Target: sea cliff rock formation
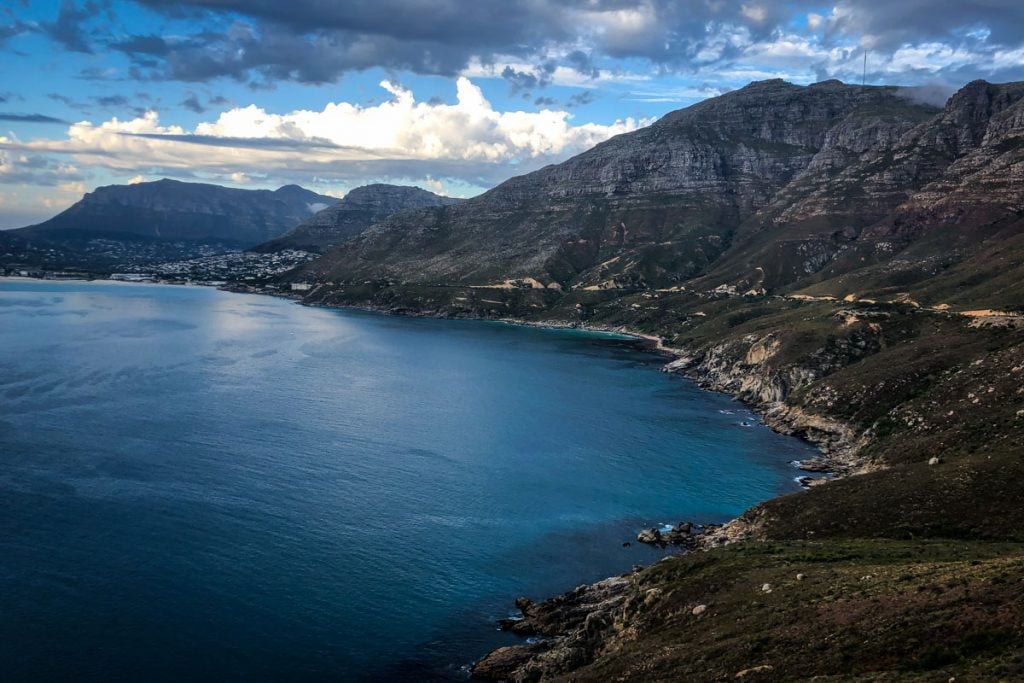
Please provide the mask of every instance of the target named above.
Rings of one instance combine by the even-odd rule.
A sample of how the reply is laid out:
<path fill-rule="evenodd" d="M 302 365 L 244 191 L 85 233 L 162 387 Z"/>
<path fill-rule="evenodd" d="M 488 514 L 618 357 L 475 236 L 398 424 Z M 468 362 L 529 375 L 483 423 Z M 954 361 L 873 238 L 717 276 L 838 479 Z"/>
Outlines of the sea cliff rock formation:
<path fill-rule="evenodd" d="M 403 210 L 456 204 L 461 200 L 437 195 L 417 187 L 380 184 L 373 184 L 353 189 L 341 200 L 318 212 L 279 237 L 254 248 L 257 252 L 269 252 L 290 249 L 317 252 L 322 252 L 361 233 L 371 226 Z"/>

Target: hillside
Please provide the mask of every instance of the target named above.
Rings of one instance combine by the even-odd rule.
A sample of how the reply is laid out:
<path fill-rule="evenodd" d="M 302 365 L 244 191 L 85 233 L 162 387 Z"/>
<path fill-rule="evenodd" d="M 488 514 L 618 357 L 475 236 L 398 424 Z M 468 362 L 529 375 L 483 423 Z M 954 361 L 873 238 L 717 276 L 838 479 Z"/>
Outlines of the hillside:
<path fill-rule="evenodd" d="M 246 190 L 165 179 L 153 182 L 100 187 L 60 214 L 42 223 L 14 231 L 20 238 L 56 242 L 75 242 L 97 237 L 118 240 L 212 242 L 248 247 L 280 235 L 337 200 L 293 185 L 273 190 Z"/>
<path fill-rule="evenodd" d="M 543 604 L 575 615 L 538 630 L 546 639 L 498 651 L 477 666 L 477 677 L 516 680 L 725 680 L 769 680 L 849 674 L 885 680 L 1011 679 L 1024 670 L 1024 611 L 1006 603 L 1003 584 L 1018 575 L 1024 520 L 1024 289 L 1024 84 L 969 83 L 940 108 L 915 102 L 898 88 L 851 86 L 832 81 L 804 87 L 769 80 L 670 114 L 648 128 L 614 138 L 566 162 L 514 179 L 462 204 L 395 215 L 288 277 L 315 283 L 307 303 L 366 306 L 394 312 L 626 329 L 653 336 L 672 361 L 666 369 L 752 404 L 772 428 L 816 442 L 823 456 L 803 467 L 829 470 L 842 477 L 807 491 L 765 502 L 705 540 L 705 545 L 731 544 L 712 555 L 665 562 L 625 578 L 615 596 L 590 602 L 586 589 Z M 761 596 L 761 583 L 792 582 L 799 571 L 821 582 Z M 707 615 L 693 621 L 692 608 L 707 602 Z M 860 578 L 885 577 L 870 589 Z M 941 630 L 948 616 L 957 628 Z"/>
<path fill-rule="evenodd" d="M 353 189 L 343 199 L 320 211 L 281 236 L 254 248 L 258 252 L 270 252 L 288 249 L 321 252 L 359 234 L 371 226 L 402 210 L 455 204 L 461 200 L 440 196 L 417 187 L 373 184 Z"/>

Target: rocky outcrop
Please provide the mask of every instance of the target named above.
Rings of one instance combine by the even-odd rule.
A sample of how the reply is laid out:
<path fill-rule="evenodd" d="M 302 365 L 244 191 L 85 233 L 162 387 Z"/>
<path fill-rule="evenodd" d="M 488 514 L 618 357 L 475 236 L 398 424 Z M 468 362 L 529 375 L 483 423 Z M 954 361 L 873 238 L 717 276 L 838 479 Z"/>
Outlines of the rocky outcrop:
<path fill-rule="evenodd" d="M 821 352 L 802 359 L 800 363 L 784 362 L 770 362 L 784 345 L 780 334 L 771 333 L 763 337 L 748 335 L 738 340 L 716 344 L 682 355 L 664 367 L 664 371 L 680 373 L 704 388 L 729 394 L 750 405 L 761 414 L 766 425 L 781 433 L 800 437 L 818 446 L 825 458 L 822 470 L 849 473 L 866 465 L 857 455 L 864 435 L 845 421 L 815 413 L 802 406 L 786 402 L 791 394 L 804 388 L 856 357 L 857 352 L 841 359 L 834 353 Z M 835 347 L 859 349 L 856 344 L 842 344 L 833 342 Z"/>
<path fill-rule="evenodd" d="M 688 550 L 697 549 L 705 544 L 705 537 L 717 536 L 721 525 L 713 524 L 702 525 L 689 522 L 682 522 L 675 526 L 663 529 L 653 528 L 645 529 L 638 533 L 636 540 L 642 543 L 664 547 L 669 545 L 680 546 Z"/>
<path fill-rule="evenodd" d="M 16 231 L 23 238 L 66 241 L 101 236 L 110 239 L 186 240 L 197 242 L 221 242 L 243 247 L 254 245 L 283 233 L 337 200 L 293 185 L 281 187 L 277 190 L 246 190 L 165 179 L 153 182 L 100 187 L 84 196 L 79 202 L 46 222 Z"/>
<path fill-rule="evenodd" d="M 381 184 L 373 184 L 353 189 L 343 199 L 320 211 L 278 238 L 255 247 L 255 251 L 268 252 L 292 249 L 321 252 L 361 233 L 371 226 L 403 210 L 452 205 L 462 200 L 438 195 L 416 187 Z"/>
<path fill-rule="evenodd" d="M 560 596 L 538 603 L 522 597 L 515 602 L 522 613 L 522 619 L 500 621 L 501 627 L 523 635 L 543 636 L 535 642 L 501 648 L 491 653 L 473 665 L 470 672 L 474 678 L 483 680 L 534 681 L 571 671 L 592 661 L 599 652 L 607 633 L 621 617 L 621 607 L 631 593 L 633 582 L 629 576 L 611 578 L 589 585 L 584 585 Z"/>

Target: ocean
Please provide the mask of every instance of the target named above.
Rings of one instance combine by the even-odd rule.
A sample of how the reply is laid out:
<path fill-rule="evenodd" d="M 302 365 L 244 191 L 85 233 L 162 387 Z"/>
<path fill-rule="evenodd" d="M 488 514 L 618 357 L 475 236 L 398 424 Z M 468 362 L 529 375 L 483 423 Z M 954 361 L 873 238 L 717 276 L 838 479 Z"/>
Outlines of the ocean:
<path fill-rule="evenodd" d="M 624 543 L 642 528 L 687 520 L 721 523 L 761 500 L 798 489 L 789 461 L 814 455 L 810 445 L 771 432 L 741 405 L 658 370 L 665 360 L 621 336 L 483 322 L 433 320 L 304 307 L 285 300 L 183 286 L 0 280 L 0 677 L 4 680 L 205 680 L 460 680 L 474 658 L 518 638 L 495 630 L 494 620 L 510 615 L 515 596 L 546 597 L 676 552 Z"/>

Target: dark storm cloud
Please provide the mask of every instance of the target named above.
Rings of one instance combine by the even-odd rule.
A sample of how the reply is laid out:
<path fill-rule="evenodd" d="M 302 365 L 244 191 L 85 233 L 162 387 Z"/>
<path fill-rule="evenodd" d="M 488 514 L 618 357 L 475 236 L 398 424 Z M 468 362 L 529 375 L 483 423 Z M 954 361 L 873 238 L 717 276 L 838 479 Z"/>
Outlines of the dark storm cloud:
<path fill-rule="evenodd" d="M 108 96 L 96 96 L 92 98 L 96 103 L 102 107 L 109 108 L 120 107 L 124 107 L 130 104 L 130 100 L 126 97 L 121 95 L 112 95 Z"/>
<path fill-rule="evenodd" d="M 584 92 L 574 94 L 567 100 L 566 105 L 567 107 L 572 108 L 589 105 L 598 99 L 596 95 L 593 91 L 582 91 Z"/>
<path fill-rule="evenodd" d="M 319 0 L 194 0 L 139 0 L 140 4 L 149 6 L 155 10 L 180 15 L 188 9 L 202 9 L 214 13 L 232 13 L 267 22 L 301 34 L 323 31 L 339 31 L 353 35 L 387 37 L 399 40 L 446 45 L 473 46 L 484 49 L 571 37 L 571 31 L 557 20 L 565 17 L 565 9 L 592 4 L 587 0 L 549 1 L 527 0 L 483 0 L 468 2 L 453 2 L 449 0 L 346 0 L 342 2 L 325 2 Z M 596 2 L 596 4 L 623 6 L 629 2 Z"/>
<path fill-rule="evenodd" d="M 59 93 L 49 93 L 45 96 L 54 101 L 59 102 L 70 108 L 84 110 L 90 109 L 92 107 L 87 103 L 77 101 L 70 97 Z"/>
<path fill-rule="evenodd" d="M 873 50 L 891 51 L 902 45 L 938 40 L 950 43 L 980 41 L 976 28 L 988 32 L 988 44 L 1016 46 L 1024 42 L 1024 4 L 1016 0 L 973 0 L 951 3 L 934 0 L 850 0 L 833 5 L 807 0 L 784 3 L 754 0 L 725 0 L 683 3 L 676 0 L 528 0 L 457 2 L 450 0 L 349 0 L 341 3 L 316 0 L 136 0 L 171 17 L 189 17 L 204 29 L 174 40 L 155 35 L 132 35 L 111 45 L 132 58 L 139 77 L 200 82 L 224 76 L 265 88 L 282 79 L 318 84 L 335 81 L 347 71 L 379 67 L 452 77 L 476 59 L 486 65 L 503 55 L 543 64 L 547 50 L 556 45 L 586 45 L 586 51 L 574 49 L 560 57 L 561 64 L 589 77 L 597 77 L 596 58 L 645 58 L 661 69 L 687 71 L 730 62 L 740 55 L 743 44 L 721 38 L 726 27 L 743 32 L 744 40 L 771 40 L 778 31 L 800 31 L 808 12 L 823 13 L 823 45 L 855 44 L 866 37 Z M 503 73 L 515 90 L 543 88 L 549 81 L 542 66 L 531 72 L 517 69 Z M 61 14 L 77 18 L 73 3 L 64 2 Z M 822 78 L 832 75 L 822 66 Z"/>
<path fill-rule="evenodd" d="M 229 77 L 242 82 L 250 81 L 257 86 L 271 84 L 275 81 L 288 80 L 314 84 L 333 82 L 345 72 L 379 66 L 422 73 L 454 74 L 465 66 L 465 53 L 454 48 L 421 41 L 409 41 L 387 36 L 377 36 L 372 39 L 345 32 L 318 32 L 306 36 L 272 25 L 254 26 L 237 22 L 221 33 L 206 31 L 187 38 L 172 40 L 153 35 L 137 36 L 111 44 L 112 48 L 129 55 L 137 69 L 137 76 L 146 79 L 170 79 L 191 82 L 202 82 L 221 77 Z"/>
<path fill-rule="evenodd" d="M 526 90 L 531 90 L 540 86 L 542 87 L 548 84 L 543 77 L 531 72 L 519 71 L 514 69 L 510 66 L 506 66 L 501 74 L 502 78 L 509 82 L 511 90 L 515 92 Z"/>
<path fill-rule="evenodd" d="M 62 0 L 57 17 L 54 21 L 41 23 L 42 31 L 53 40 L 61 44 L 69 51 L 92 54 L 93 49 L 84 24 L 102 11 L 103 7 L 99 2 L 89 0 L 80 7 L 74 0 Z"/>
<path fill-rule="evenodd" d="M 579 50 L 575 50 L 566 55 L 565 60 L 568 65 L 579 73 L 590 78 L 597 78 L 600 74 L 599 69 L 593 64 L 591 56 Z"/>
<path fill-rule="evenodd" d="M 206 109 L 202 104 L 194 93 L 189 93 L 188 95 L 180 104 L 187 109 L 195 113 L 200 114 L 205 113 Z"/>
<path fill-rule="evenodd" d="M 972 29 L 983 28 L 990 32 L 989 41 L 1006 45 L 1019 45 L 1024 37 L 1024 4 L 1017 0 L 971 0 L 952 2 L 939 2 L 935 0 L 901 0 L 897 2 L 877 0 L 862 0 L 855 2 L 838 3 L 838 7 L 850 11 L 839 14 L 831 24 L 831 31 L 854 35 L 870 35 L 876 38 L 875 48 L 892 49 L 906 43 L 919 43 L 934 40 L 947 40 L 952 36 L 964 34 Z"/>
<path fill-rule="evenodd" d="M 65 120 L 37 113 L 27 114 L 5 113 L 0 113 L 0 121 L 18 122 L 25 123 L 65 124 L 69 123 Z"/>

